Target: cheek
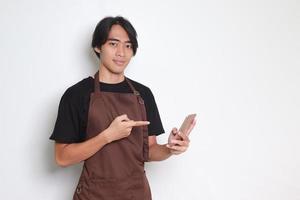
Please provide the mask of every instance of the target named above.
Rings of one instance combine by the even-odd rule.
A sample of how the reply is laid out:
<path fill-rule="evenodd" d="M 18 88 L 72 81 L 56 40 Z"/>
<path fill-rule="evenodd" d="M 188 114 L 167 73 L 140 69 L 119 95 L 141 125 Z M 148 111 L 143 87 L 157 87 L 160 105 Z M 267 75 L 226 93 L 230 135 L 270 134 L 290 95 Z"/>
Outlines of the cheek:
<path fill-rule="evenodd" d="M 133 56 L 133 53 L 131 52 L 127 52 L 126 56 L 127 54 L 126 58 L 127 56 L 127 59 L 129 62 Z"/>
<path fill-rule="evenodd" d="M 133 50 L 128 50 L 128 55 L 129 57 L 133 57 Z"/>
<path fill-rule="evenodd" d="M 112 60 L 113 56 L 113 53 L 109 51 L 103 51 L 101 55 L 100 53 L 100 55 L 103 60 L 103 61 L 108 62 L 111 60 Z"/>
<path fill-rule="evenodd" d="M 127 58 L 127 62 L 128 64 L 131 60 L 131 56 Z"/>

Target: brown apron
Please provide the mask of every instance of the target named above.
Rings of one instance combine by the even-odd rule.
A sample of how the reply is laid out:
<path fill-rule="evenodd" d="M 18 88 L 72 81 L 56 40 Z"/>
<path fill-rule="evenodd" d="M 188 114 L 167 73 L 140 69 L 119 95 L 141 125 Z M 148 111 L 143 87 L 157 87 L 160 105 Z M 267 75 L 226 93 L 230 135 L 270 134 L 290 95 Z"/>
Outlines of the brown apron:
<path fill-rule="evenodd" d="M 84 162 L 83 169 L 74 195 L 72 200 L 151 200 L 151 194 L 149 185 L 144 170 L 144 162 L 148 160 L 148 131 L 147 126 L 141 126 L 139 127 L 133 127 L 131 133 L 128 137 L 114 141 L 106 145 L 96 153 Z M 92 138 L 107 128 L 116 117 L 123 114 L 127 114 L 128 118 L 134 120 L 146 120 L 146 112 L 144 102 L 139 93 L 133 86 L 129 80 L 125 78 L 133 93 L 122 93 L 106 92 L 100 91 L 99 74 L 99 70 L 94 76 L 94 92 L 90 94 L 90 99 L 88 115 L 87 132 L 86 140 Z"/>

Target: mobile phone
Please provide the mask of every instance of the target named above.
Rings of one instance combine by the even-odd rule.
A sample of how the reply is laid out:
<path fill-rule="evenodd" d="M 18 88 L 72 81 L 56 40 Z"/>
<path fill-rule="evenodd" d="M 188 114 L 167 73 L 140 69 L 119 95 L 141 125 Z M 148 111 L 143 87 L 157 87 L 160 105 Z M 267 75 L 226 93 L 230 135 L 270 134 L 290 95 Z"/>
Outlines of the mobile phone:
<path fill-rule="evenodd" d="M 187 132 L 190 126 L 194 121 L 196 117 L 196 114 L 191 114 L 187 116 L 184 120 L 179 130 L 182 133 L 188 136 L 190 134 L 188 133 Z M 182 139 L 177 133 L 175 136 L 174 134 L 174 139 L 180 140 L 181 139 Z M 172 146 L 175 144 L 170 143 L 170 141 L 168 141 L 169 145 Z"/>
<path fill-rule="evenodd" d="M 194 121 L 196 117 L 196 114 L 191 114 L 187 116 L 184 120 L 179 130 L 180 132 L 188 136 L 190 134 L 188 133 L 187 132 L 190 126 Z"/>

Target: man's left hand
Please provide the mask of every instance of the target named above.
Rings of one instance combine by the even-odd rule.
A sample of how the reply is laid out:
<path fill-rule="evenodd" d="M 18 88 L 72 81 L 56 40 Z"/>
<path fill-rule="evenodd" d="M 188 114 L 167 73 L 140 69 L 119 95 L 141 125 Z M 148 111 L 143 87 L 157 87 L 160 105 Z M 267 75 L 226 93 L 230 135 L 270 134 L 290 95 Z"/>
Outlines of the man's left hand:
<path fill-rule="evenodd" d="M 179 131 L 175 128 L 173 128 L 172 132 L 170 134 L 169 140 L 169 144 L 166 145 L 166 147 L 170 149 L 171 154 L 176 155 L 180 154 L 184 152 L 188 149 L 190 141 L 188 137 L 189 136 L 187 136 Z"/>

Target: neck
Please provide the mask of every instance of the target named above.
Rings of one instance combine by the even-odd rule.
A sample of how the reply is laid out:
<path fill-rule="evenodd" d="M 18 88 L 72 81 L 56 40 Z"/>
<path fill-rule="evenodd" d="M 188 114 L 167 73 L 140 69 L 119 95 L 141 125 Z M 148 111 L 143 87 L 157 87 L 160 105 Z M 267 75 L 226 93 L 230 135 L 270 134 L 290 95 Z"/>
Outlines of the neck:
<path fill-rule="evenodd" d="M 120 73 L 114 73 L 108 70 L 107 68 L 103 67 L 100 66 L 99 69 L 99 81 L 105 83 L 114 84 L 119 83 L 123 81 L 124 81 L 125 77 L 124 72 Z"/>

